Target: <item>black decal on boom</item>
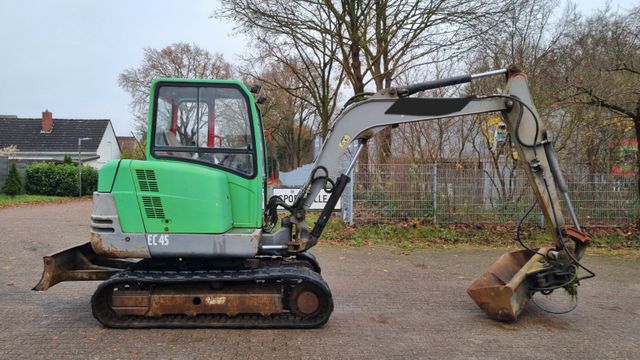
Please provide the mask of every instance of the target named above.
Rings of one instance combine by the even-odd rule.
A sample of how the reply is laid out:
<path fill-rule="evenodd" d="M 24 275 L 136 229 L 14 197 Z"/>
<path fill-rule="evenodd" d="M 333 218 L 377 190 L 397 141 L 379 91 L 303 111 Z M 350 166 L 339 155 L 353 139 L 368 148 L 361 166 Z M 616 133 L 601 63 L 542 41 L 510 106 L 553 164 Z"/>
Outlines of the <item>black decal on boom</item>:
<path fill-rule="evenodd" d="M 453 113 L 462 109 L 474 98 L 472 97 L 465 98 L 402 98 L 397 100 L 384 114 L 397 115 L 430 116 L 438 116 Z"/>

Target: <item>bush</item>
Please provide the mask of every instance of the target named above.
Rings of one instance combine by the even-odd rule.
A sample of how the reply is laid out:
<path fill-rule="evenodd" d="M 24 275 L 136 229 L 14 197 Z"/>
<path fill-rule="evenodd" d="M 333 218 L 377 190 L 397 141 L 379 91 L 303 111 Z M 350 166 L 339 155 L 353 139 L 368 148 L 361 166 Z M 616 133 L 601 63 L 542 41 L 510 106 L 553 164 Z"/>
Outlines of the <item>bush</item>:
<path fill-rule="evenodd" d="M 65 155 L 63 161 L 64 164 L 73 164 L 73 163 L 72 159 L 70 155 Z"/>
<path fill-rule="evenodd" d="M 37 163 L 31 165 L 26 168 L 26 177 L 25 186 L 27 193 L 31 194 L 64 196 L 78 196 L 78 170 L 77 166 L 67 164 Z M 83 166 L 82 171 L 82 195 L 90 194 L 97 189 L 97 179 L 98 175 L 96 170 L 88 166 Z"/>
<path fill-rule="evenodd" d="M 97 190 L 98 178 L 98 171 L 93 168 L 89 166 L 83 166 L 82 173 L 82 191 L 83 195 L 89 195 L 93 194 L 93 192 Z"/>
<path fill-rule="evenodd" d="M 133 157 L 133 156 L 130 150 L 125 148 L 123 150 L 122 148 L 120 159 L 132 159 Z"/>
<path fill-rule="evenodd" d="M 19 175 L 17 170 L 15 161 L 12 161 L 10 167 L 9 172 L 2 190 L 6 194 L 12 197 L 21 193 L 22 193 L 22 182 Z"/>

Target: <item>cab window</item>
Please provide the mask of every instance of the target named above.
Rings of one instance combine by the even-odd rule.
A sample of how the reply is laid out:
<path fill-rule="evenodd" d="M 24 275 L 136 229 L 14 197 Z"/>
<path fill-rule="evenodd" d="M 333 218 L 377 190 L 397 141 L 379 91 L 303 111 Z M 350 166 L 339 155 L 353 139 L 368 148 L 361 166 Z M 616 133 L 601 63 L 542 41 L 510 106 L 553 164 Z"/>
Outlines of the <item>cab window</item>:
<path fill-rule="evenodd" d="M 215 86 L 189 86 L 161 85 L 156 92 L 155 103 L 153 155 L 157 157 L 199 162 L 230 170 L 246 177 L 253 177 L 255 170 L 255 152 L 251 128 L 250 114 L 247 99 L 239 88 L 229 86 L 225 87 Z"/>

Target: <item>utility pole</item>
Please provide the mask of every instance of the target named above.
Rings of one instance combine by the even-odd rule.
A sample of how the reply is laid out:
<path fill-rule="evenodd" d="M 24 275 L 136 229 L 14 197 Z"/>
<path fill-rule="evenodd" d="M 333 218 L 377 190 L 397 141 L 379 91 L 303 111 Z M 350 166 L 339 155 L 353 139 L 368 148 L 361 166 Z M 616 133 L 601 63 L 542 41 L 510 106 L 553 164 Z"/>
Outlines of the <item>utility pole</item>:
<path fill-rule="evenodd" d="M 78 160 L 79 180 L 79 197 L 83 196 L 82 195 L 82 166 L 81 149 L 81 145 L 82 141 L 86 141 L 91 140 L 91 138 L 85 137 L 83 138 L 78 138 Z"/>

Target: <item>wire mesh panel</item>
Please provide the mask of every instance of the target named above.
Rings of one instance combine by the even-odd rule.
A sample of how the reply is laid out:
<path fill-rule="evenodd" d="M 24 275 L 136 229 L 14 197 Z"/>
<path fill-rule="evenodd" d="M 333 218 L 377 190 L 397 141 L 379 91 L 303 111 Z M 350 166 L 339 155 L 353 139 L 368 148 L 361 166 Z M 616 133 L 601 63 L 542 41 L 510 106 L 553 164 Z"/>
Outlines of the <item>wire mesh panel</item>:
<path fill-rule="evenodd" d="M 612 177 L 606 174 L 593 174 L 589 175 L 573 175 L 567 176 L 573 202 L 579 219 L 586 223 L 608 225 L 619 225 L 634 222 L 640 218 L 640 203 L 637 192 L 637 180 L 633 178 Z"/>
<path fill-rule="evenodd" d="M 431 179 L 433 168 L 428 166 L 399 164 L 389 164 L 387 165 L 370 165 L 365 171 L 361 166 L 354 174 L 353 203 L 354 214 L 353 212 L 354 221 L 365 221 L 388 220 L 415 218 L 430 218 L 433 214 L 433 196 Z"/>
<path fill-rule="evenodd" d="M 501 223 L 518 220 L 534 202 L 534 197 L 524 172 L 516 169 L 504 169 L 496 170 L 483 164 L 446 163 L 442 164 L 370 164 L 366 167 L 359 166 L 354 174 L 353 199 L 353 222 L 365 222 L 418 220 L 428 223 Z M 571 194 L 579 219 L 585 224 L 622 225 L 636 221 L 640 213 L 640 205 L 634 179 L 616 178 L 603 174 L 585 176 L 567 175 Z M 536 210 L 528 220 L 541 225 L 543 221 L 540 210 Z"/>

